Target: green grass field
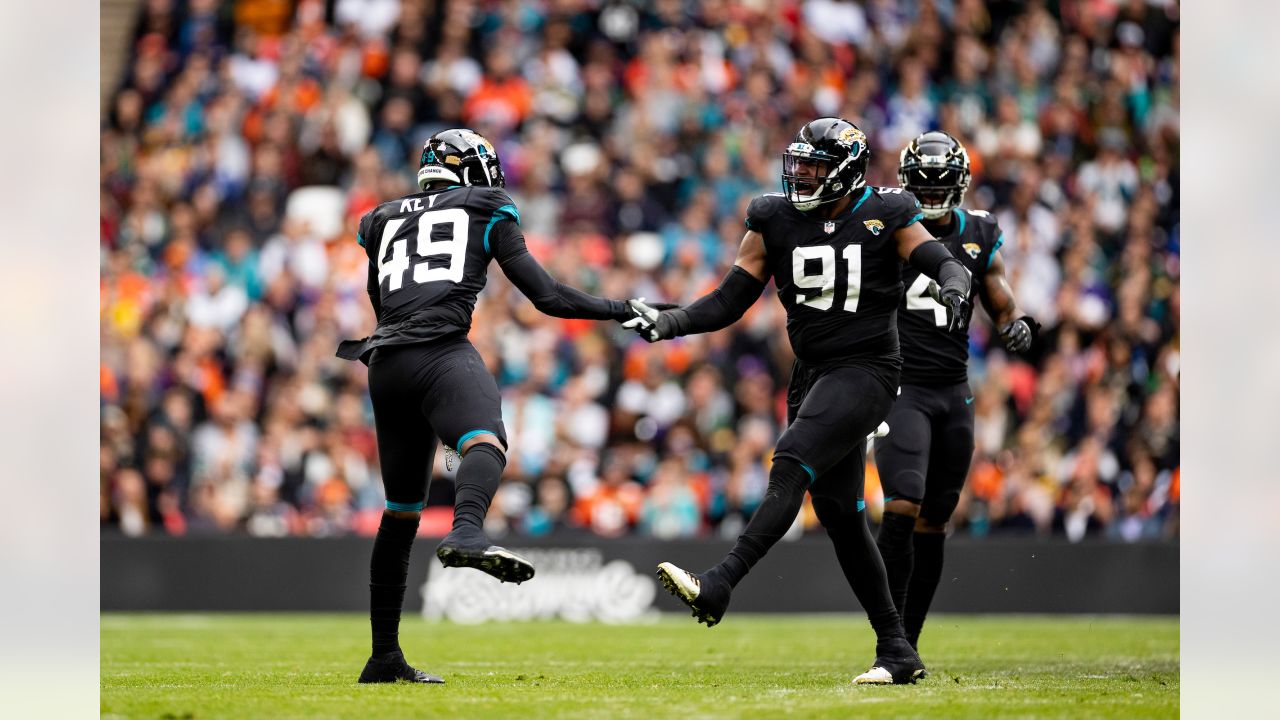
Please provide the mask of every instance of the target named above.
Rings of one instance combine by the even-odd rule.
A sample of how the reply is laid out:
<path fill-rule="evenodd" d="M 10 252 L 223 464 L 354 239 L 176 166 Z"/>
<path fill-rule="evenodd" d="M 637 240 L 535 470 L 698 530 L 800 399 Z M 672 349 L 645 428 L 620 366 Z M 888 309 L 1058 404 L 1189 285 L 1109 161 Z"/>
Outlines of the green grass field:
<path fill-rule="evenodd" d="M 734 616 L 710 630 L 686 617 L 669 617 L 646 625 L 578 625 L 554 622 L 462 626 L 409 619 L 402 625 L 401 642 L 411 663 L 447 678 L 445 686 L 361 686 L 354 683 L 367 655 L 367 619 L 358 615 L 105 615 L 101 623 L 101 711 L 108 718 L 425 718 L 810 718 L 889 717 L 968 718 L 1007 717 L 1116 718 L 1177 717 L 1179 704 L 1179 634 L 1177 618 L 939 616 L 929 620 L 921 652 L 933 675 L 914 686 L 854 687 L 849 680 L 870 665 L 873 636 L 864 618 L 852 616 Z"/>

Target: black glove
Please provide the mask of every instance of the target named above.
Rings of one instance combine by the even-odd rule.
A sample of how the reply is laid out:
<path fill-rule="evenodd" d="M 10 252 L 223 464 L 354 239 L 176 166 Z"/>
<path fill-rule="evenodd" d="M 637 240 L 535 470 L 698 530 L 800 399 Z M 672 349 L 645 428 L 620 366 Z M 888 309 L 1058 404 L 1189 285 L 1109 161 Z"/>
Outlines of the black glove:
<path fill-rule="evenodd" d="M 676 314 L 681 306 L 675 304 L 663 303 L 646 304 L 644 298 L 628 300 L 628 306 L 633 314 L 632 318 L 622 323 L 623 327 L 633 330 L 648 342 L 652 343 L 676 337 L 679 325 Z"/>
<path fill-rule="evenodd" d="M 939 293 L 939 301 L 947 310 L 948 332 L 957 331 L 966 331 L 968 327 L 972 310 L 972 305 L 960 290 L 952 288 L 942 288 Z"/>
<path fill-rule="evenodd" d="M 1005 347 L 1009 352 L 1021 354 L 1027 352 L 1031 347 L 1039 329 L 1039 324 L 1029 316 L 1023 316 L 1004 325 L 1000 330 L 1000 335 Z"/>
<path fill-rule="evenodd" d="M 941 289 L 937 283 L 931 280 L 926 289 L 926 294 L 936 302 L 946 308 L 948 324 L 948 332 L 956 330 L 965 331 L 968 327 L 972 311 L 972 305 L 968 300 L 959 290 L 951 288 Z"/>

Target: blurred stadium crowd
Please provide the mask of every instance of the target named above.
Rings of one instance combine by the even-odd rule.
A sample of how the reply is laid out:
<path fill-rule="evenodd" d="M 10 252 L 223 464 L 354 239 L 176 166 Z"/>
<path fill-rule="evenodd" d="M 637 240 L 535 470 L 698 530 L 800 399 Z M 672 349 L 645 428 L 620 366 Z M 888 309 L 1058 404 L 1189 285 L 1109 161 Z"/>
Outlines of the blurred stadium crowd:
<path fill-rule="evenodd" d="M 469 125 L 496 143 L 532 250 L 558 279 L 602 296 L 688 301 L 713 288 L 734 259 L 749 197 L 779 188 L 780 152 L 800 125 L 818 115 L 838 114 L 859 124 L 873 141 L 871 183 L 895 186 L 898 151 L 914 134 L 944 128 L 969 147 L 975 175 L 965 206 L 995 213 L 1005 233 L 1004 256 L 1019 303 L 1046 327 L 1029 359 L 1007 358 L 978 311 L 972 342 L 978 437 L 972 474 L 956 517 L 957 532 L 1150 538 L 1177 536 L 1179 491 L 1179 40 L 1177 3 L 1172 1 L 786 0 L 778 2 L 551 0 L 145 0 L 137 21 L 126 72 L 105 105 L 101 141 L 101 522 L 126 534 L 240 532 L 266 536 L 374 533 L 383 506 L 365 367 L 333 357 L 339 339 L 367 335 L 374 326 L 355 223 L 374 204 L 412 191 L 421 142 L 439 128 Z M 556 320 L 539 314 L 493 267 L 470 333 L 502 387 L 511 460 L 488 522 L 493 534 L 735 535 L 763 495 L 773 443 L 781 430 L 790 351 L 773 287 L 741 322 L 726 331 L 649 346 L 613 323 Z M 451 516 L 452 476 L 439 453 L 423 533 L 443 533 Z M 868 499 L 877 508 L 878 483 L 869 458 Z"/>

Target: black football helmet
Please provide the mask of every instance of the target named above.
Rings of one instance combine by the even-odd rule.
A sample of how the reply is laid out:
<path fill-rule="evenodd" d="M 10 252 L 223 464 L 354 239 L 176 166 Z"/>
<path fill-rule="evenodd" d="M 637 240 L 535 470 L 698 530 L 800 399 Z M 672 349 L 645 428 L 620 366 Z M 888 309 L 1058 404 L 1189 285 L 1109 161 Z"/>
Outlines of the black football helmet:
<path fill-rule="evenodd" d="M 431 183 L 446 182 L 466 186 L 505 187 L 505 177 L 495 148 L 488 140 L 471 130 L 462 127 L 438 132 L 426 141 L 422 151 L 417 179 L 419 188 L 424 191 Z"/>
<path fill-rule="evenodd" d="M 783 154 L 782 186 L 784 194 L 797 210 L 806 211 L 836 200 L 865 185 L 865 176 L 868 168 L 870 152 L 865 134 L 855 125 L 843 119 L 832 117 L 824 117 L 812 121 L 803 126 Z"/>
<path fill-rule="evenodd" d="M 960 205 L 970 182 L 970 162 L 967 152 L 961 143 L 947 133 L 939 131 L 929 131 L 915 138 L 900 154 L 899 180 L 902 187 L 912 193 L 920 201 L 923 214 L 929 219 L 937 219 Z"/>

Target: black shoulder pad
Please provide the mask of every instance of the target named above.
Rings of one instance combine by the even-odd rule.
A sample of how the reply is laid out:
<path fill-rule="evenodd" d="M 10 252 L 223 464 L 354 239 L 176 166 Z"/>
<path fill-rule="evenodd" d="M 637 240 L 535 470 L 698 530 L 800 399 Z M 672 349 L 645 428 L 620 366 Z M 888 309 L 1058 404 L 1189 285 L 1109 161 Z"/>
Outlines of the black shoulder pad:
<path fill-rule="evenodd" d="M 788 202 L 783 195 L 770 193 L 754 197 L 748 205 L 745 225 L 749 230 L 762 231 L 768 220 L 780 209 L 780 203 Z"/>
<path fill-rule="evenodd" d="M 986 258 L 982 263 L 982 267 L 987 267 L 991 264 L 993 255 L 1004 243 L 1003 232 L 1000 228 L 996 216 L 984 210 L 965 210 L 960 211 L 965 214 L 968 222 L 976 233 Z"/>
<path fill-rule="evenodd" d="M 506 207 L 515 208 L 514 202 L 504 188 L 481 186 L 471 186 L 466 200 L 466 204 L 485 213 L 492 213 Z"/>
<path fill-rule="evenodd" d="M 883 220 L 893 232 L 923 219 L 923 215 L 920 204 L 913 194 L 903 188 L 887 187 L 874 187 L 874 194 L 881 204 L 883 215 Z"/>
<path fill-rule="evenodd" d="M 363 247 L 367 247 L 372 233 L 372 228 L 378 207 L 375 207 L 364 214 L 359 221 L 356 239 L 358 244 Z"/>

